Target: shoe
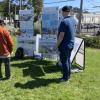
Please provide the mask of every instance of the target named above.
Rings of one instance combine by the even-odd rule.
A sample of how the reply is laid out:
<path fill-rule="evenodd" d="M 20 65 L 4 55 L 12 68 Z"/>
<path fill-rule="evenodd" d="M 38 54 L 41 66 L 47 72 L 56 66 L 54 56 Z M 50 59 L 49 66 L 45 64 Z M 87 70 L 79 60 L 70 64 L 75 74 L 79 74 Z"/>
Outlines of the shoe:
<path fill-rule="evenodd" d="M 68 79 L 66 79 L 62 77 L 63 78 L 60 78 L 58 79 L 62 82 L 68 81 Z"/>

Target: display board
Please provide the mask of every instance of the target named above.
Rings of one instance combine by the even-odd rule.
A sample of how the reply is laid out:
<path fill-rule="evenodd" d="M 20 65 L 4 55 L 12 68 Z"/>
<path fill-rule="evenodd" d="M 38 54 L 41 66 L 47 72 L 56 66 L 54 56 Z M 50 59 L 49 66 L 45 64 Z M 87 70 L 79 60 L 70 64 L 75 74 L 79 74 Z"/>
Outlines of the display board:
<path fill-rule="evenodd" d="M 77 52 L 76 59 L 75 58 L 76 63 L 82 67 L 82 69 L 85 69 L 85 45 L 84 41 L 82 41 L 79 51 Z"/>
<path fill-rule="evenodd" d="M 33 36 L 34 34 L 34 29 L 33 25 L 34 19 L 33 9 L 29 10 L 20 10 L 19 13 L 20 26 L 21 36 Z"/>
<path fill-rule="evenodd" d="M 24 55 L 33 56 L 35 51 L 36 51 L 36 37 L 29 37 L 31 38 L 23 37 L 18 37 L 17 40 L 17 44 L 18 42 L 17 47 L 17 48 L 21 48 L 19 47 L 23 48 L 24 52 Z"/>
<path fill-rule="evenodd" d="M 85 44 L 83 39 L 81 38 L 75 37 L 75 43 L 74 48 L 71 54 L 71 59 L 70 59 L 73 64 L 74 59 L 76 63 L 76 64 L 80 65 L 83 70 L 85 67 Z"/>
<path fill-rule="evenodd" d="M 43 7 L 42 16 L 42 34 L 57 34 L 58 32 L 57 33 L 58 29 L 59 17 L 59 8 L 57 7 L 45 7 L 44 9 Z"/>
<path fill-rule="evenodd" d="M 39 53 L 41 53 L 43 58 L 48 58 L 52 60 L 57 60 L 58 54 L 57 56 L 57 51 L 54 50 L 54 46 L 56 45 L 57 40 L 56 35 L 42 35 L 40 39 L 39 40 Z"/>
<path fill-rule="evenodd" d="M 32 56 L 34 55 L 34 51 L 36 51 L 36 37 L 34 35 L 34 28 L 33 24 L 34 20 L 34 16 L 33 9 L 28 9 L 30 10 L 21 10 L 19 11 L 19 15 L 20 29 L 20 35 L 17 36 L 17 48 L 16 53 L 18 50 L 17 57 L 19 52 L 19 56 L 21 53 L 25 55 Z M 19 48 L 22 48 L 24 50 L 22 51 L 21 49 L 21 52 Z"/>

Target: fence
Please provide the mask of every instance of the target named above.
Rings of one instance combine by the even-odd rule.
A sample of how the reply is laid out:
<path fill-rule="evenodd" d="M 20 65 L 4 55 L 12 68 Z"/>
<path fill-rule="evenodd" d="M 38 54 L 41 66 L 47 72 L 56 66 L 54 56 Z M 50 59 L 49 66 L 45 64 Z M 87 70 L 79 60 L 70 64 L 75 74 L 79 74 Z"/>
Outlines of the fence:
<path fill-rule="evenodd" d="M 82 24 L 81 27 L 81 33 L 84 34 L 90 35 L 94 35 L 98 34 L 98 30 L 100 33 L 100 24 Z"/>

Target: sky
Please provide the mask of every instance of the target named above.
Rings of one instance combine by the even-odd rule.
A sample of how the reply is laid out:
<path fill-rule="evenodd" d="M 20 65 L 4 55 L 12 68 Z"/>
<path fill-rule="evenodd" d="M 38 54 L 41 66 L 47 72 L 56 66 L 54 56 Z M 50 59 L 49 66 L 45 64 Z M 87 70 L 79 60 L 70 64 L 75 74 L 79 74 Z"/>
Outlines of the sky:
<path fill-rule="evenodd" d="M 4 0 L 0 0 L 0 2 L 2 1 Z"/>
<path fill-rule="evenodd" d="M 53 6 L 58 6 L 59 8 L 63 7 L 65 5 L 73 6 L 73 7 L 80 7 L 80 2 L 81 0 L 73 0 L 72 2 L 71 0 L 44 0 L 44 7 L 53 7 Z M 83 0 L 83 10 L 87 10 L 91 12 L 100 12 L 100 0 Z M 60 3 L 54 3 L 54 2 L 60 2 Z M 52 4 L 47 4 L 47 3 L 52 3 Z M 3 0 L 0 0 L 0 1 L 3 1 Z M 63 2 L 63 1 L 66 1 L 66 2 Z M 97 6 L 96 8 L 95 6 Z M 62 1 L 62 2 L 61 1 Z M 99 7 L 98 7 L 99 6 Z"/>
<path fill-rule="evenodd" d="M 75 7 L 80 7 L 80 1 L 82 0 L 72 0 L 74 1 L 66 0 L 44 0 L 44 7 L 50 7 L 55 6 L 59 6 L 60 8 L 64 6 L 65 5 L 67 5 Z M 91 12 L 100 12 L 100 4 L 100 0 L 83 0 L 83 10 L 87 10 Z M 61 3 L 53 3 L 54 2 L 59 2 Z M 61 1 L 67 1 L 65 2 L 60 2 Z M 52 3 L 53 4 L 46 4 L 48 3 Z M 97 7 L 95 7 L 96 5 Z M 98 6 L 99 6 L 99 7 L 98 7 Z"/>

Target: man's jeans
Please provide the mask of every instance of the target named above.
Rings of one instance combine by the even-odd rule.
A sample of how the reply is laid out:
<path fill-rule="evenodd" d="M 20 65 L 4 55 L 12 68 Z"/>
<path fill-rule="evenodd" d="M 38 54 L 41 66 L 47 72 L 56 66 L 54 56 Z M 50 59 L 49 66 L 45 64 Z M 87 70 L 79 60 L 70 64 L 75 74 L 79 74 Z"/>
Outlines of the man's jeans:
<path fill-rule="evenodd" d="M 3 62 L 5 66 L 5 74 L 6 78 L 10 78 L 10 58 L 9 57 L 7 58 L 0 58 L 0 77 L 2 77 L 2 73 L 1 68 Z"/>
<path fill-rule="evenodd" d="M 70 58 L 72 50 L 73 49 L 66 49 L 66 51 L 64 50 L 60 50 L 60 59 L 62 66 L 61 65 L 63 76 L 64 79 L 69 79 L 70 78 L 71 70 L 71 65 Z"/>

